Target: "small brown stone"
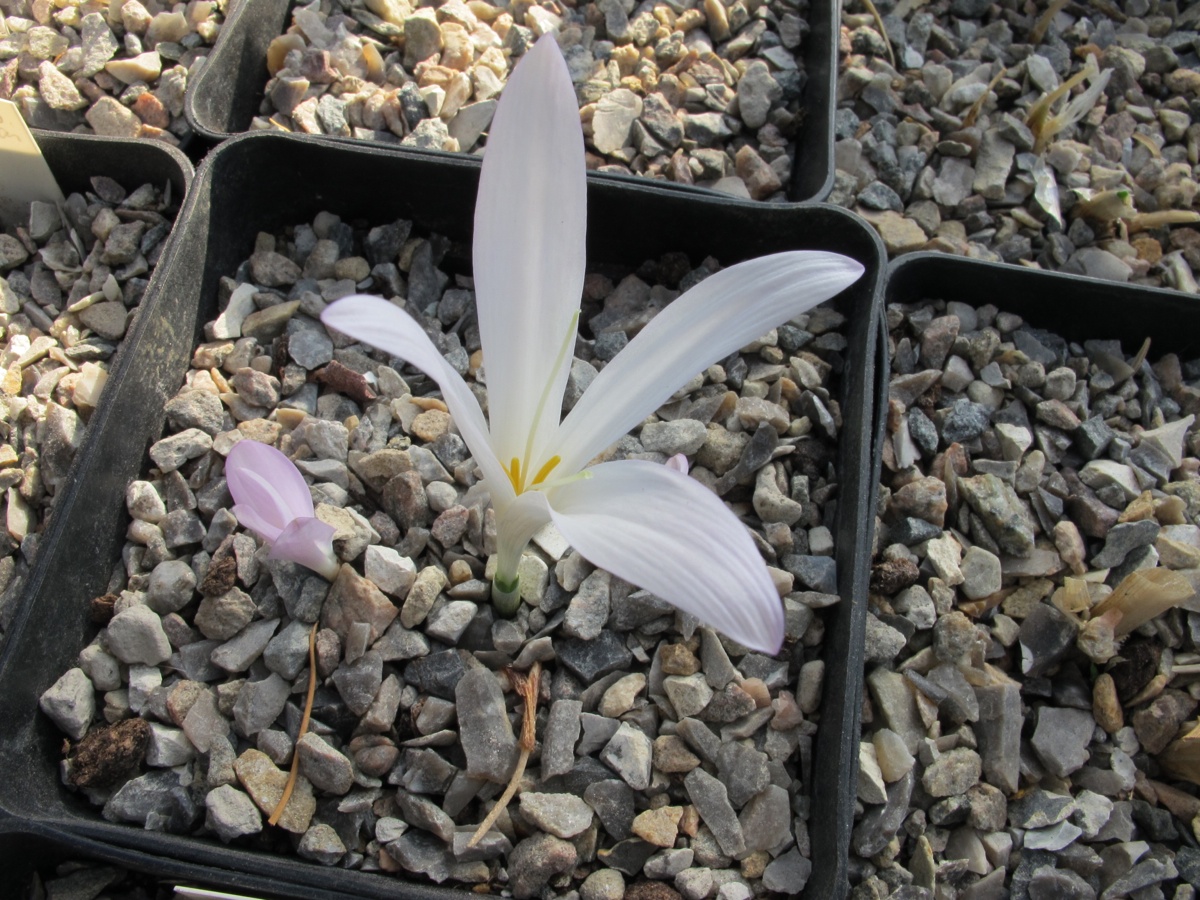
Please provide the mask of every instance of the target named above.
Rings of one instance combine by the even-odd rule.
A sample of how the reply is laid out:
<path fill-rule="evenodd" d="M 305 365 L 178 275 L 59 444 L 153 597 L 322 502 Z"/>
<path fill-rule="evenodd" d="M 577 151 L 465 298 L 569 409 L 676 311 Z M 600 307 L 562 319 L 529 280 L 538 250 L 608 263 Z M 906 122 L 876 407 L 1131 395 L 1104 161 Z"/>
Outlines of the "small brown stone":
<path fill-rule="evenodd" d="M 688 647 L 682 644 L 669 644 L 662 647 L 660 651 L 660 658 L 663 674 L 671 676 L 688 676 L 694 674 L 700 670 L 700 662 Z"/>
<path fill-rule="evenodd" d="M 638 882 L 627 887 L 624 896 L 624 900 L 681 900 L 681 895 L 675 890 L 663 882 L 657 881 Z"/>
<path fill-rule="evenodd" d="M 699 766 L 701 762 L 699 758 L 692 753 L 682 739 L 676 735 L 662 735 L 655 739 L 653 750 L 653 764 L 655 768 L 666 774 L 686 773 Z"/>
<path fill-rule="evenodd" d="M 93 599 L 90 604 L 90 615 L 92 622 L 102 626 L 107 625 L 114 615 L 114 609 L 118 596 L 113 593 L 107 593 Z"/>
<path fill-rule="evenodd" d="M 376 399 L 377 394 L 363 375 L 335 360 L 313 373 L 313 377 L 318 381 L 326 384 L 360 403 L 366 403 Z"/>
<path fill-rule="evenodd" d="M 232 764 L 239 782 L 262 812 L 268 815 L 272 814 L 282 798 L 289 777 L 288 773 L 277 768 L 270 758 L 256 749 L 248 749 Z M 278 824 L 280 828 L 295 834 L 302 834 L 307 830 L 316 809 L 316 801 L 311 783 L 303 776 L 299 776 Z"/>
<path fill-rule="evenodd" d="M 156 96 L 148 91 L 139 96 L 132 105 L 133 112 L 146 124 L 159 129 L 167 129 L 170 124 L 170 113 Z"/>
<path fill-rule="evenodd" d="M 872 592 L 893 596 L 916 582 L 919 577 L 919 571 L 917 565 L 909 559 L 902 558 L 885 561 L 873 566 L 871 575 L 870 588 Z"/>
<path fill-rule="evenodd" d="M 137 768 L 144 758 L 150 735 L 150 726 L 145 719 L 131 718 L 107 727 L 96 728 L 87 733 L 75 747 L 69 778 L 72 785 L 83 788 L 101 788 L 110 786 Z"/>
<path fill-rule="evenodd" d="M 1122 647 L 1119 656 L 1115 658 L 1106 671 L 1113 679 L 1118 697 L 1124 702 L 1129 702 L 1148 685 L 1158 670 L 1162 651 L 1158 645 L 1150 641 L 1141 640 L 1128 642 Z"/>
<path fill-rule="evenodd" d="M 450 422 L 450 416 L 446 413 L 439 410 L 427 410 L 417 415 L 412 424 L 412 432 L 420 439 L 427 442 L 434 441 L 449 430 Z"/>
<path fill-rule="evenodd" d="M 684 807 L 679 826 L 679 831 L 689 837 L 695 837 L 699 829 L 700 821 L 699 813 L 695 806 L 689 805 Z"/>
<path fill-rule="evenodd" d="M 209 690 L 203 683 L 184 679 L 176 683 L 171 689 L 166 702 L 168 714 L 176 726 L 181 727 L 188 713 L 201 695 Z"/>
<path fill-rule="evenodd" d="M 1145 491 L 1129 503 L 1119 515 L 1117 520 L 1119 524 L 1146 520 L 1154 518 L 1155 512 L 1155 502 L 1150 491 Z"/>
<path fill-rule="evenodd" d="M 679 823 L 682 817 L 683 808 L 676 806 L 668 806 L 657 809 L 646 810 L 638 815 L 632 823 L 632 831 L 647 842 L 660 847 L 673 847 L 677 835 Z"/>
<path fill-rule="evenodd" d="M 1109 735 L 1114 734 L 1124 726 L 1123 712 L 1112 676 L 1107 673 L 1102 673 L 1097 678 L 1093 686 L 1093 714 L 1096 721 Z"/>
<path fill-rule="evenodd" d="M 1160 753 L 1174 738 L 1183 723 L 1196 707 L 1196 701 L 1182 691 L 1170 689 L 1164 691 L 1146 707 L 1133 715 L 1132 724 L 1143 749 L 1152 754 Z"/>
<path fill-rule="evenodd" d="M 1152 265 L 1157 263 L 1163 257 L 1163 252 L 1161 244 L 1154 238 L 1144 236 L 1134 239 L 1131 243 L 1137 253 L 1137 257 L 1148 262 Z"/>
<path fill-rule="evenodd" d="M 219 546 L 208 566 L 205 575 L 198 588 L 200 594 L 205 597 L 215 597 L 223 595 L 235 586 L 237 577 L 237 561 L 233 551 L 232 535 Z"/>
<path fill-rule="evenodd" d="M 756 708 L 761 709 L 771 705 L 770 691 L 764 682 L 758 678 L 748 678 L 741 682 L 740 687 L 755 700 Z"/>
<path fill-rule="evenodd" d="M 349 565 L 343 564 L 330 590 L 322 609 L 321 620 L 322 629 L 332 629 L 342 641 L 352 624 L 362 622 L 370 627 L 370 643 L 376 641 L 400 612 L 374 584 L 361 576 Z"/>
<path fill-rule="evenodd" d="M 761 877 L 767 865 L 771 860 L 769 853 L 763 850 L 759 850 L 751 853 L 740 861 L 740 867 L 741 875 L 747 879 L 756 879 Z"/>

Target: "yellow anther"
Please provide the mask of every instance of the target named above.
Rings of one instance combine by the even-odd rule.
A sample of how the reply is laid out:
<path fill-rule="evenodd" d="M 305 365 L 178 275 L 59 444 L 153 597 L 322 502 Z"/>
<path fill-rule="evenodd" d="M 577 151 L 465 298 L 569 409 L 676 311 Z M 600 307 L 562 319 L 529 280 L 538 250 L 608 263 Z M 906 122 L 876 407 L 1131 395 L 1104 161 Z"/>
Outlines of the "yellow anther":
<path fill-rule="evenodd" d="M 515 492 L 519 494 L 523 491 L 523 486 L 521 478 L 520 461 L 518 457 L 513 457 L 507 473 L 513 486 Z"/>
<path fill-rule="evenodd" d="M 561 456 L 555 455 L 548 460 L 538 471 L 533 481 L 533 485 L 537 485 L 543 482 L 546 478 L 561 461 Z"/>

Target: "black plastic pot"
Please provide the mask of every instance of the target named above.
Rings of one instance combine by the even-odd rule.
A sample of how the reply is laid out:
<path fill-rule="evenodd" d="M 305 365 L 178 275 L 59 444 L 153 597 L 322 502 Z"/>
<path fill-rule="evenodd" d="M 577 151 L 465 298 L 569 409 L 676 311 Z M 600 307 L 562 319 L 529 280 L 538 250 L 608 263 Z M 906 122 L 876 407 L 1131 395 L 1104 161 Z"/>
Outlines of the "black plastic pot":
<path fill-rule="evenodd" d="M 905 256 L 889 265 L 885 303 L 913 303 L 929 299 L 953 300 L 976 307 L 993 303 L 999 310 L 1016 314 L 1032 325 L 1078 343 L 1092 339 L 1121 339 L 1131 353 L 1148 337 L 1152 340 L 1148 358 L 1153 360 L 1173 351 L 1185 360 L 1200 357 L 1200 299 L 1180 292 L 973 260 L 936 253 L 917 253 Z"/>
<path fill-rule="evenodd" d="M 86 800 L 63 789 L 57 771 L 63 736 L 37 709 L 39 695 L 66 670 L 97 629 L 88 619 L 88 601 L 103 590 L 124 542 L 126 484 L 142 471 L 148 446 L 163 433 L 163 403 L 178 390 L 204 323 L 217 314 L 218 279 L 233 272 L 252 251 L 257 232 L 273 233 L 327 210 L 346 218 L 386 223 L 402 216 L 451 239 L 463 264 L 480 168 L 466 158 L 438 159 L 401 155 L 379 148 L 254 133 L 217 147 L 202 165 L 180 218 L 180 230 L 160 265 L 157 283 L 134 342 L 97 415 L 97 428 L 79 464 L 77 482 L 61 501 L 13 628 L 13 637 L 0 665 L 0 754 L 7 776 L 0 783 L 0 807 L 13 815 L 93 839 L 197 864 L 231 869 L 275 880 L 277 892 L 310 898 L 318 888 L 346 897 L 469 897 L 462 892 L 226 847 L 213 840 L 177 837 L 104 822 Z M 813 871 L 808 896 L 837 897 L 846 893 L 846 858 L 856 793 L 863 631 L 873 515 L 879 468 L 880 390 L 887 366 L 879 360 L 883 248 L 875 232 L 842 208 L 717 201 L 701 194 L 663 194 L 641 184 L 625 185 L 589 178 L 589 263 L 639 265 L 666 252 L 683 251 L 695 261 L 717 252 L 723 265 L 786 248 L 838 250 L 865 263 L 866 276 L 833 302 L 847 317 L 846 366 L 839 385 L 843 420 L 838 465 L 840 481 L 835 535 L 841 602 L 827 619 L 825 695 L 811 783 Z"/>
<path fill-rule="evenodd" d="M 101 175 L 108 176 L 130 190 L 146 183 L 161 185 L 170 182 L 175 199 L 181 199 L 189 188 L 194 174 L 190 161 L 181 151 L 163 142 L 35 130 L 33 134 L 51 170 L 64 193 L 91 191 L 90 178 Z"/>
<path fill-rule="evenodd" d="M 186 101 L 186 116 L 199 138 L 216 143 L 247 131 L 263 99 L 267 81 L 266 52 L 271 40 L 282 33 L 290 22 L 295 0 L 246 0 L 226 19 L 217 43 L 198 77 L 189 86 Z M 833 130 L 838 52 L 840 3 L 836 0 L 810 0 L 809 32 L 799 48 L 807 81 L 804 96 L 804 119 L 798 135 L 792 180 L 787 193 L 792 202 L 822 201 L 831 192 L 834 183 Z M 658 181 L 649 182 L 661 188 L 712 195 L 705 189 Z M 412 151 L 442 158 L 456 156 L 439 151 Z M 648 181 L 634 176 L 610 176 L 619 180 Z M 351 140 L 313 136 L 312 140 Z"/>
<path fill-rule="evenodd" d="M 34 130 L 33 135 L 48 165 L 64 194 L 92 191 L 91 177 L 108 176 L 130 191 L 144 184 L 170 185 L 174 202 L 181 203 L 190 187 L 194 173 L 191 163 L 181 151 L 163 143 L 134 139 L 124 139 Z M 68 477 L 68 487 L 55 506 L 56 511 L 79 480 L 74 473 Z M 113 360 L 110 378 L 120 369 L 125 355 L 123 347 Z M 9 611 L 7 604 L 0 611 L 0 631 L 6 627 Z M 127 343 L 132 343 L 140 321 L 140 313 L 126 338 Z M 87 439 L 75 458 L 76 472 L 86 451 Z M 152 278 L 143 298 L 144 304 L 155 289 L 156 279 Z M 88 436 L 99 429 L 89 427 Z M 109 390 L 107 386 L 103 397 L 108 397 Z"/>
<path fill-rule="evenodd" d="M 9 819 L 0 824 L 0 868 L 4 873 L 0 883 L 0 900 L 29 900 L 35 875 L 39 875 L 43 882 L 55 876 L 55 868 L 64 863 L 88 863 L 104 867 L 113 867 L 142 876 L 146 882 L 167 887 L 182 886 L 238 893 L 250 893 L 263 900 L 288 896 L 277 892 L 275 883 L 271 879 L 200 867 L 174 859 L 155 857 L 133 850 L 112 846 L 33 823 L 23 823 Z M 314 888 L 305 895 L 313 900 L 334 900 L 334 895 Z"/>

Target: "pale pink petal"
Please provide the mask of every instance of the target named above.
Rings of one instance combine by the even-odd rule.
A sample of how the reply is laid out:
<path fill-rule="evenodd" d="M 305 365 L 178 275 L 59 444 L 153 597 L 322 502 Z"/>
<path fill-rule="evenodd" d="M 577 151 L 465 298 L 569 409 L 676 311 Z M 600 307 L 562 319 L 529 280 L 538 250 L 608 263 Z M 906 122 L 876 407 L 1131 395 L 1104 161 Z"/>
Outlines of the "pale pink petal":
<path fill-rule="evenodd" d="M 588 561 L 652 593 L 691 614 L 749 648 L 774 655 L 780 648 L 784 634 L 784 615 L 778 592 L 745 526 L 727 509 L 718 497 L 700 483 L 665 466 L 630 460 L 601 464 L 587 470 L 589 477 L 564 484 L 549 491 L 552 518 L 561 533 Z"/>
<path fill-rule="evenodd" d="M 296 517 L 313 516 L 313 506 L 308 486 L 303 477 L 286 455 L 273 447 L 253 440 L 244 440 L 236 443 L 226 459 L 225 472 L 228 486 L 235 503 L 235 514 L 243 525 L 258 533 L 265 540 L 272 541 L 285 526 Z"/>
<path fill-rule="evenodd" d="M 563 471 L 577 470 L 653 412 L 694 375 L 795 316 L 843 291 L 863 274 L 864 266 L 846 256 L 820 251 L 795 251 L 756 258 L 717 272 L 668 305 L 602 370 L 563 422 L 556 451 L 562 458 Z"/>
<path fill-rule="evenodd" d="M 684 453 L 679 453 L 672 456 L 665 461 L 666 466 L 682 474 L 687 475 L 689 471 L 689 461 Z"/>
<path fill-rule="evenodd" d="M 544 35 L 517 64 L 506 85 L 489 130 L 474 219 L 473 270 L 493 447 L 504 464 L 516 457 L 536 470 L 545 460 L 549 443 L 561 419 L 561 401 L 572 359 L 585 269 L 586 189 L 583 139 L 576 96 L 565 61 L 552 34 Z"/>
<path fill-rule="evenodd" d="M 277 526 L 263 518 L 256 512 L 255 507 L 248 504 L 235 504 L 230 510 L 242 526 L 258 535 L 261 539 L 268 543 L 275 541 L 285 526 Z"/>
<path fill-rule="evenodd" d="M 353 295 L 334 302 L 322 312 L 321 319 L 325 325 L 362 342 L 381 349 L 416 366 L 437 382 L 454 421 L 495 497 L 511 496 L 513 492 L 511 482 L 490 446 L 487 425 L 478 402 L 465 381 L 446 361 L 420 326 L 411 316 L 382 298 L 363 295 Z M 494 395 L 489 391 L 489 404 L 494 402 Z"/>
<path fill-rule="evenodd" d="M 316 518 L 308 517 L 297 519 L 290 523 L 271 546 L 271 557 L 296 562 L 332 580 L 336 575 L 339 563 L 332 547 L 332 540 L 336 528 Z"/>

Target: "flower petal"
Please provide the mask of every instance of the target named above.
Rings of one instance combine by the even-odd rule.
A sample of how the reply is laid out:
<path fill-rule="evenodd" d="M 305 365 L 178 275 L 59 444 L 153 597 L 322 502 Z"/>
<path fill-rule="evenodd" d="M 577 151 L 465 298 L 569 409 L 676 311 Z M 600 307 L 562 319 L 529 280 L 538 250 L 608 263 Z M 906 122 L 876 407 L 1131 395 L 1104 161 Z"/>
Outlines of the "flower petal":
<path fill-rule="evenodd" d="M 272 543 L 277 539 L 283 528 L 275 525 L 258 515 L 254 507 L 247 504 L 236 504 L 230 508 L 240 525 L 256 534 L 265 542 Z"/>
<path fill-rule="evenodd" d="M 552 520 L 546 497 L 539 491 L 526 491 L 510 501 L 495 505 L 498 563 L 501 576 L 506 578 L 514 575 L 522 553 L 534 533 Z"/>
<path fill-rule="evenodd" d="M 290 523 L 271 546 L 271 557 L 296 562 L 323 575 L 330 580 L 336 575 L 339 564 L 332 547 L 332 538 L 336 531 L 334 527 L 314 517 L 297 518 Z"/>
<path fill-rule="evenodd" d="M 547 34 L 517 63 L 503 93 L 490 128 L 482 169 L 474 222 L 473 268 L 493 445 L 503 464 L 515 457 L 536 470 L 561 419 L 561 402 L 572 359 L 585 269 L 586 195 L 584 148 L 578 105 L 569 73 L 553 34 Z M 561 365 L 555 365 L 565 341 L 569 342 Z"/>
<path fill-rule="evenodd" d="M 550 490 L 551 515 L 560 532 L 588 561 L 651 592 L 755 650 L 775 654 L 785 634 L 782 604 L 764 563 L 746 529 L 713 493 L 696 481 L 669 468 L 644 461 L 629 460 L 598 465 L 588 470 L 591 477 L 571 482 Z"/>
<path fill-rule="evenodd" d="M 756 258 L 717 272 L 681 296 L 659 313 L 599 374 L 563 422 L 556 447 L 564 472 L 577 470 L 653 412 L 691 377 L 782 323 L 832 297 L 856 281 L 864 271 L 862 264 L 842 255 L 818 251 L 795 251 Z"/>
<path fill-rule="evenodd" d="M 437 382 L 452 416 L 494 496 L 513 493 L 511 483 L 491 448 L 486 422 L 478 402 L 464 380 L 444 359 L 419 324 L 409 315 L 382 298 L 363 295 L 353 295 L 334 302 L 321 313 L 322 322 L 329 327 L 400 358 L 422 370 Z"/>
<path fill-rule="evenodd" d="M 235 512 L 241 524 L 256 532 L 265 540 L 273 540 L 294 518 L 313 516 L 313 505 L 309 488 L 302 475 L 288 457 L 276 448 L 254 440 L 244 440 L 236 443 L 226 458 L 225 473 L 229 489 L 236 505 Z"/>

